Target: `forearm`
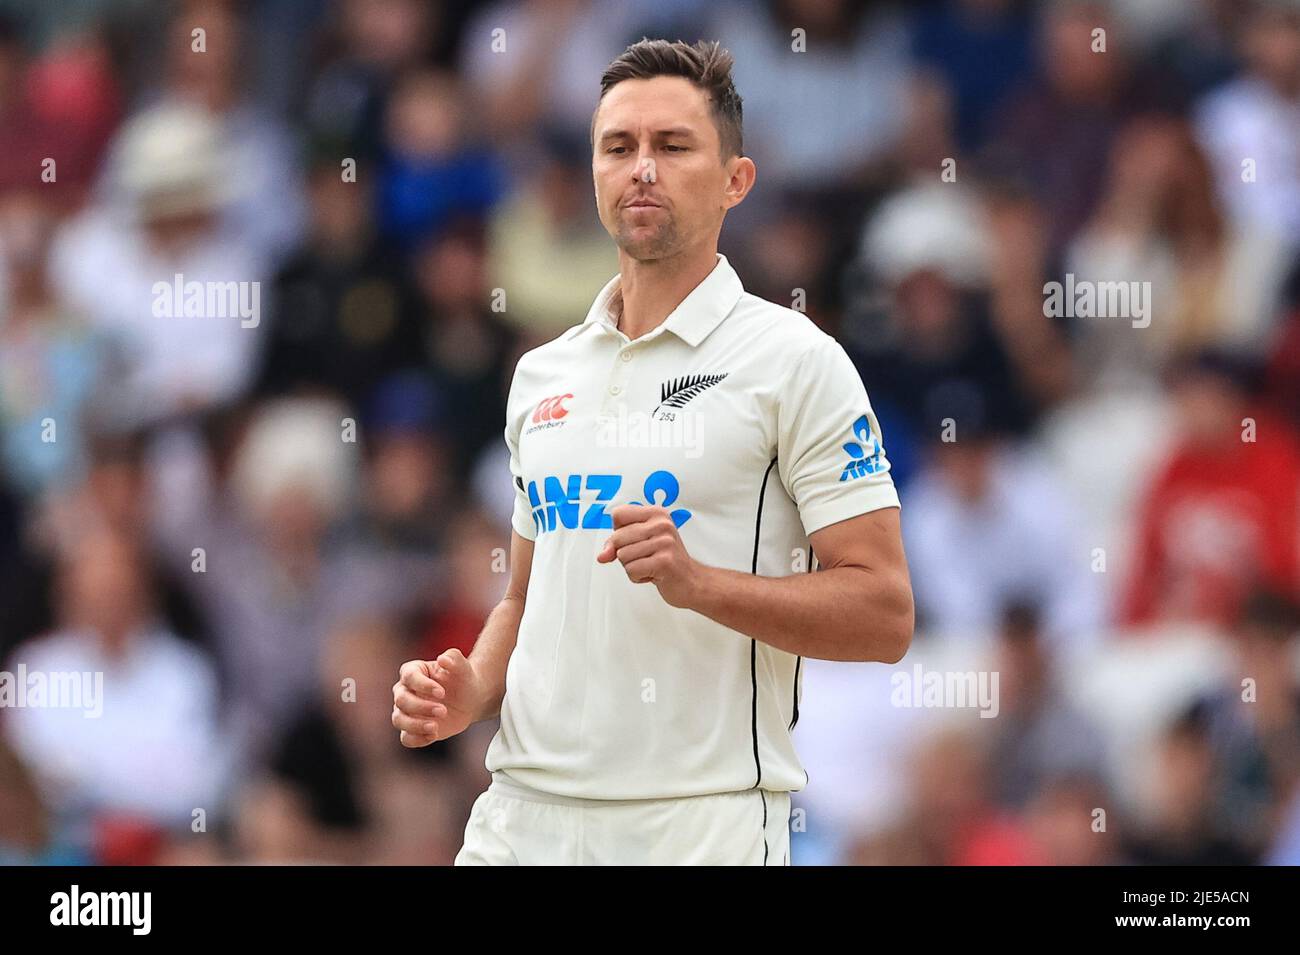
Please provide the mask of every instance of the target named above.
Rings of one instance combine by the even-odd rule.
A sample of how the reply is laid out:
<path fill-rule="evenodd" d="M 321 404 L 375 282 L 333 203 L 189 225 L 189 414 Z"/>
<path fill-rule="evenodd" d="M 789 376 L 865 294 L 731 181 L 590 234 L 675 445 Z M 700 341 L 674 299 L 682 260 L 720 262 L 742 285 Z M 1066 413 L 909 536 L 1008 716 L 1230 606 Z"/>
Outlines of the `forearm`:
<path fill-rule="evenodd" d="M 765 577 L 696 563 L 694 590 L 688 607 L 732 629 L 790 653 L 824 660 L 898 662 L 911 640 L 914 616 L 911 588 L 905 576 L 879 573 L 857 566 L 826 567 L 814 573 L 793 574 L 786 577 Z"/>
<path fill-rule="evenodd" d="M 486 694 L 482 707 L 474 716 L 474 722 L 490 719 L 499 715 L 505 692 L 507 665 L 516 645 L 524 608 L 524 599 L 508 594 L 490 613 L 469 657 L 476 673 L 483 682 Z"/>

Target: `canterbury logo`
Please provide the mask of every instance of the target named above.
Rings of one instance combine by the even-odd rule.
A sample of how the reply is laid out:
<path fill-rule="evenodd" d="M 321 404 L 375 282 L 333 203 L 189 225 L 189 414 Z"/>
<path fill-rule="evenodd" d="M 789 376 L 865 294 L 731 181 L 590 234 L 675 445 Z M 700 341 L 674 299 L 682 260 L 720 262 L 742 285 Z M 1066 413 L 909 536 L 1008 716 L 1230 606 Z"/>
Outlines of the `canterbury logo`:
<path fill-rule="evenodd" d="M 533 423 L 560 419 L 568 415 L 568 409 L 563 407 L 563 401 L 575 397 L 571 392 L 563 395 L 548 397 L 539 402 L 534 411 L 532 418 Z"/>
<path fill-rule="evenodd" d="M 728 373 L 719 374 L 699 374 L 670 380 L 661 385 L 661 400 L 654 410 L 664 406 L 682 408 L 685 404 L 708 388 L 714 386 L 727 377 Z"/>

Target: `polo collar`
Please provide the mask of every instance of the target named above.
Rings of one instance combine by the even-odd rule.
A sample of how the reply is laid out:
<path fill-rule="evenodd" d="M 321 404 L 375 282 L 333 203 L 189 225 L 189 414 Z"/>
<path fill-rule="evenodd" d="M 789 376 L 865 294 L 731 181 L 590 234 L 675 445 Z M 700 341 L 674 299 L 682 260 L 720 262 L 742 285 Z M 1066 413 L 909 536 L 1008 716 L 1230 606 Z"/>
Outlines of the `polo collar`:
<path fill-rule="evenodd" d="M 724 255 L 716 252 L 717 261 L 714 268 L 682 301 L 664 321 L 662 326 L 692 347 L 698 346 L 733 309 L 743 293 L 743 286 L 737 274 Z M 597 296 L 583 323 L 575 328 L 573 335 L 581 333 L 587 326 L 600 323 L 616 330 L 617 326 L 607 307 L 619 286 L 621 275 L 616 275 L 605 285 Z"/>

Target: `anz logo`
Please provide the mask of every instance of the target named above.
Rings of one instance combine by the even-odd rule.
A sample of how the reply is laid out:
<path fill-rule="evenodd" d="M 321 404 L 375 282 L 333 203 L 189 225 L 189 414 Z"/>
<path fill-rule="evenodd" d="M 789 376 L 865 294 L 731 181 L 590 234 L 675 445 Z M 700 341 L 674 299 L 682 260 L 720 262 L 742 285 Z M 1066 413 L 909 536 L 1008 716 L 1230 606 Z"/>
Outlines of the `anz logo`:
<path fill-rule="evenodd" d="M 864 414 L 854 421 L 852 430 L 861 443 L 850 441 L 841 446 L 851 456 L 839 478 L 841 482 L 854 479 L 885 470 L 888 466 L 883 457 L 883 450 L 879 441 L 871 431 L 869 418 Z"/>
<path fill-rule="evenodd" d="M 540 496 L 537 481 L 528 481 L 527 490 L 536 529 L 540 534 L 561 529 L 613 529 L 612 517 L 606 510 L 606 505 L 613 501 L 621 486 L 623 476 L 615 474 L 571 474 L 562 480 L 558 477 L 544 477 Z M 668 507 L 677 501 L 680 488 L 678 478 L 667 470 L 657 470 L 643 481 L 642 490 L 645 501 L 630 501 L 631 504 Z M 689 510 L 679 508 L 669 512 L 674 525 L 680 527 L 693 516 Z M 585 490 L 597 492 L 594 501 L 583 507 L 581 495 L 585 485 Z"/>

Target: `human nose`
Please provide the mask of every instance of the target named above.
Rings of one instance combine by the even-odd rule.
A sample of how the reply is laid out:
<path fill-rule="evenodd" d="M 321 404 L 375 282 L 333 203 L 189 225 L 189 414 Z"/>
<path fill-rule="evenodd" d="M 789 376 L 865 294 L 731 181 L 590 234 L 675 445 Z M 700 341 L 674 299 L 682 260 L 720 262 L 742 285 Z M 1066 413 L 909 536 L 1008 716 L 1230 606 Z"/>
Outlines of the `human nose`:
<path fill-rule="evenodd" d="M 638 157 L 633 169 L 632 175 L 633 181 L 648 184 L 654 184 L 657 180 L 657 171 L 654 158 L 641 152 Z"/>

